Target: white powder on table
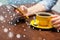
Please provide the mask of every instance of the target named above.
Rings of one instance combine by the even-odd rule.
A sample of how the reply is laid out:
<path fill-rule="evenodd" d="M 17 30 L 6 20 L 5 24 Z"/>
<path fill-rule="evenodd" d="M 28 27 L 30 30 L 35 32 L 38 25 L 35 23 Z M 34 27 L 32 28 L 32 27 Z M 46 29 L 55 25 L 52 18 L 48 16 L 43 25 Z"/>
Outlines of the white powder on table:
<path fill-rule="evenodd" d="M 8 29 L 6 28 L 5 27 L 3 31 L 5 32 L 8 32 Z M 4 27 L 4 26 L 3 25 L 3 27 Z"/>
<path fill-rule="evenodd" d="M 17 34 L 16 37 L 19 38 L 22 36 L 19 34 Z"/>
<path fill-rule="evenodd" d="M 9 32 L 8 35 L 9 38 L 12 38 L 13 37 L 13 33 L 11 32 Z"/>

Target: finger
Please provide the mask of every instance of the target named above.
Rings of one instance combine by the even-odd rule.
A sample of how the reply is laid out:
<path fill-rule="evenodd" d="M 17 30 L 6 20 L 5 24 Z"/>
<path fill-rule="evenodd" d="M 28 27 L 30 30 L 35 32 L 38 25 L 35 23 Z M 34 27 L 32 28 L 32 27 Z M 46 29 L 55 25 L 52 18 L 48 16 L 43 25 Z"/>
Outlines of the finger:
<path fill-rule="evenodd" d="M 60 24 L 60 20 L 56 20 L 56 21 L 52 23 L 53 25 Z"/>
<path fill-rule="evenodd" d="M 24 14 L 24 16 L 29 16 L 30 14 L 31 13 L 28 13 Z"/>
<path fill-rule="evenodd" d="M 58 17 L 58 15 L 51 15 L 52 18 Z"/>
<path fill-rule="evenodd" d="M 14 11 L 17 13 L 19 13 L 19 11 L 17 10 Z"/>
<path fill-rule="evenodd" d="M 52 17 L 51 22 L 54 22 L 60 19 L 60 15 L 59 17 L 53 18 Z"/>
<path fill-rule="evenodd" d="M 60 27 L 60 24 L 56 25 L 53 25 L 53 27 L 58 28 Z"/>
<path fill-rule="evenodd" d="M 56 28 L 58 30 L 56 31 L 60 30 L 60 26 Z"/>
<path fill-rule="evenodd" d="M 23 5 L 24 6 L 20 6 L 20 8 L 24 13 L 24 14 L 28 12 L 27 7 Z"/>
<path fill-rule="evenodd" d="M 60 30 L 60 27 L 56 28 L 56 29 Z"/>
<path fill-rule="evenodd" d="M 27 7 L 23 5 L 19 7 L 23 10 L 26 10 L 27 8 Z"/>
<path fill-rule="evenodd" d="M 24 10 L 25 6 L 23 5 L 19 7 L 22 8 L 20 9 Z"/>

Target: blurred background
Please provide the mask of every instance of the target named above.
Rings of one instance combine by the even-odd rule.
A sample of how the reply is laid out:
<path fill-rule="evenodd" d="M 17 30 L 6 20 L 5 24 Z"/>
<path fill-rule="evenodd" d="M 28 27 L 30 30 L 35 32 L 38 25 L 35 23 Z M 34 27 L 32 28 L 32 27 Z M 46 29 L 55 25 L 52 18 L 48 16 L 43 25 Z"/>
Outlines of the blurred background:
<path fill-rule="evenodd" d="M 60 12 L 60 0 L 58 0 L 57 4 L 52 8 L 54 10 Z"/>
<path fill-rule="evenodd" d="M 0 0 L 0 7 L 1 5 L 12 4 L 23 4 L 32 3 L 35 4 L 33 3 L 37 3 L 41 0 Z M 54 10 L 58 12 L 60 12 L 60 0 L 58 0 L 57 4 L 51 9 Z"/>

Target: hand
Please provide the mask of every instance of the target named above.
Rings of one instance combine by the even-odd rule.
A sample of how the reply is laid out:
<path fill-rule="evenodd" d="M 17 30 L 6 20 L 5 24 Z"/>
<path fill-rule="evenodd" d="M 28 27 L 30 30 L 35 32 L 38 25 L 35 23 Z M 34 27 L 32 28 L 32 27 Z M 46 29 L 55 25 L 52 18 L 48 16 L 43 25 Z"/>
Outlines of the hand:
<path fill-rule="evenodd" d="M 23 16 L 29 16 L 31 14 L 28 12 L 28 8 L 26 6 L 22 5 L 19 7 L 20 11 L 21 9 L 23 13 L 24 12 Z M 18 13 L 20 12 L 18 10 L 14 10 Z"/>
<path fill-rule="evenodd" d="M 60 30 L 60 16 L 58 15 L 52 15 L 52 20 L 51 21 L 54 27 Z"/>

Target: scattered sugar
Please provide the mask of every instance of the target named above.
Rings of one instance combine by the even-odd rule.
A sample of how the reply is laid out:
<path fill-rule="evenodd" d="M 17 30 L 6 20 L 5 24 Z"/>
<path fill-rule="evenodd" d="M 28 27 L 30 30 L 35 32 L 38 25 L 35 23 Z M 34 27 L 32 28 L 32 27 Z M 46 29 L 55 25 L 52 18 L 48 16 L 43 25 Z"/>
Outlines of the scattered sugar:
<path fill-rule="evenodd" d="M 14 17 L 16 14 L 13 14 Z"/>
<path fill-rule="evenodd" d="M 33 28 L 34 30 L 34 27 Z"/>
<path fill-rule="evenodd" d="M 16 24 L 13 25 L 16 26 Z"/>
<path fill-rule="evenodd" d="M 26 31 L 26 29 L 23 30 Z"/>
<path fill-rule="evenodd" d="M 59 32 L 58 28 L 57 31 L 58 32 Z"/>
<path fill-rule="evenodd" d="M 4 19 L 3 22 L 6 22 Z"/>
<path fill-rule="evenodd" d="M 7 15 L 5 15 L 5 18 L 7 18 Z"/>
<path fill-rule="evenodd" d="M 4 15 L 6 12 L 3 12 Z"/>
<path fill-rule="evenodd" d="M 10 24 L 13 24 L 11 21 Z"/>
<path fill-rule="evenodd" d="M 45 38 L 42 40 L 47 40 Z"/>
<path fill-rule="evenodd" d="M 13 18 L 10 19 L 13 20 Z"/>
<path fill-rule="evenodd" d="M 11 14 L 11 11 L 9 11 L 9 14 Z"/>
<path fill-rule="evenodd" d="M 11 10 L 6 10 L 9 12 Z"/>
<path fill-rule="evenodd" d="M 30 28 L 30 26 L 27 27 Z"/>
<path fill-rule="evenodd" d="M 21 26 L 24 27 L 24 26 L 25 25 Z"/>
<path fill-rule="evenodd" d="M 27 22 L 26 23 L 29 27 L 30 24 Z"/>
<path fill-rule="evenodd" d="M 9 25 L 11 23 L 9 20 Z"/>
<path fill-rule="evenodd" d="M 4 19 L 4 17 L 0 15 L 0 21 L 3 21 Z"/>
<path fill-rule="evenodd" d="M 14 16 L 9 16 L 12 18 Z"/>
<path fill-rule="evenodd" d="M 19 34 L 17 34 L 16 37 L 19 38 L 22 36 Z"/>
<path fill-rule="evenodd" d="M 9 21 L 9 24 L 11 24 L 13 23 Z"/>
<path fill-rule="evenodd" d="M 4 32 L 8 32 L 8 29 L 6 28 L 4 28 Z M 3 25 L 3 27 L 4 27 L 4 26 Z"/>
<path fill-rule="evenodd" d="M 19 20 L 16 21 L 19 22 Z"/>
<path fill-rule="evenodd" d="M 4 26 L 1 27 L 4 28 Z"/>
<path fill-rule="evenodd" d="M 9 5 L 5 6 L 9 9 L 11 9 L 11 6 Z"/>
<path fill-rule="evenodd" d="M 26 35 L 23 35 L 23 37 L 26 37 Z"/>
<path fill-rule="evenodd" d="M 9 38 L 12 38 L 13 37 L 13 33 L 11 32 L 9 32 L 8 35 Z"/>
<path fill-rule="evenodd" d="M 11 28 L 8 29 L 11 30 Z"/>
<path fill-rule="evenodd" d="M 25 23 L 28 24 L 28 22 Z"/>

